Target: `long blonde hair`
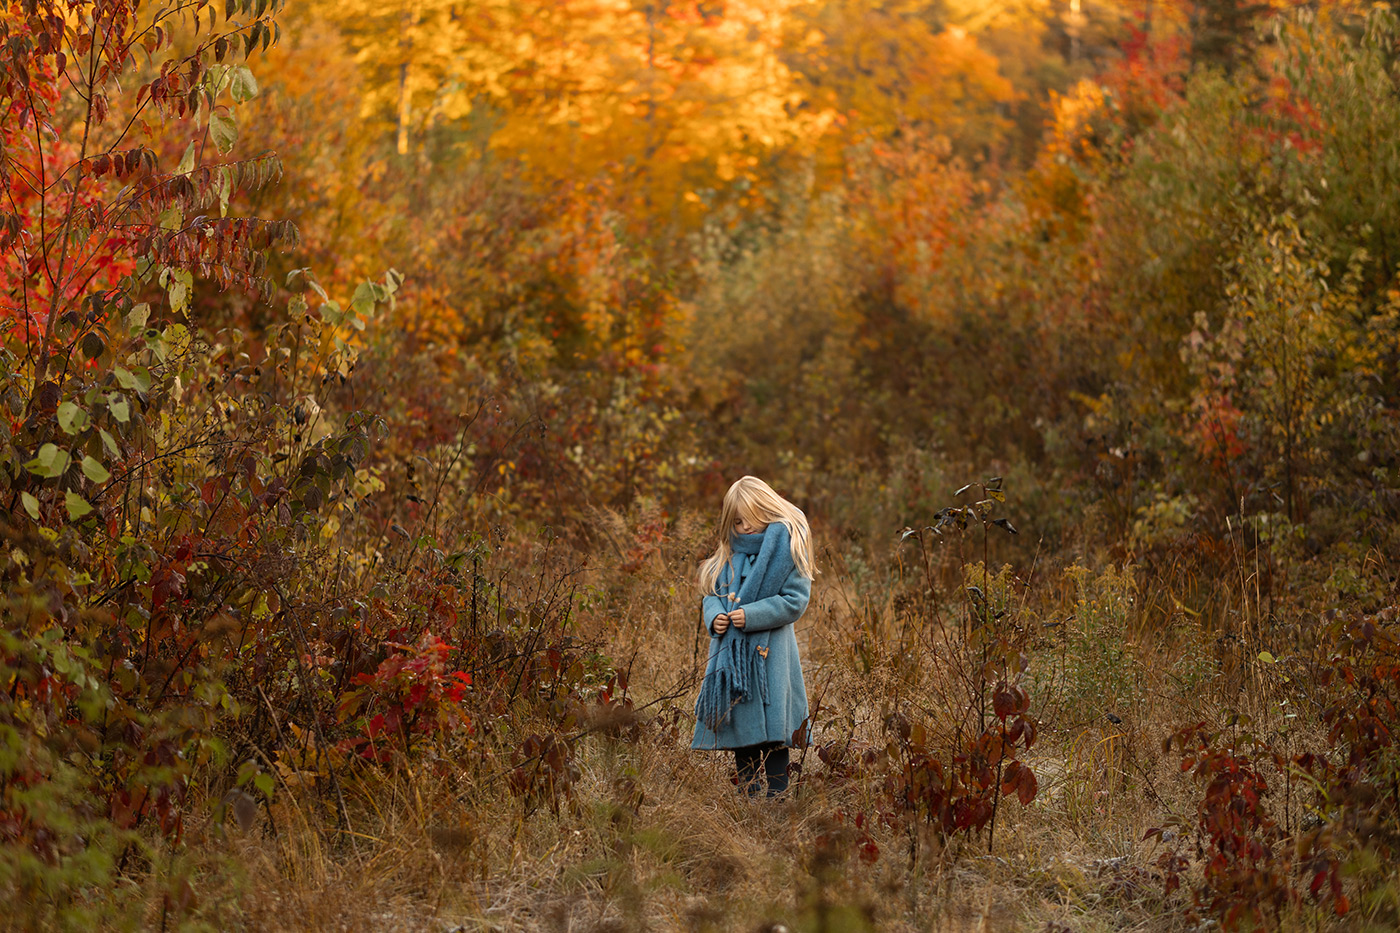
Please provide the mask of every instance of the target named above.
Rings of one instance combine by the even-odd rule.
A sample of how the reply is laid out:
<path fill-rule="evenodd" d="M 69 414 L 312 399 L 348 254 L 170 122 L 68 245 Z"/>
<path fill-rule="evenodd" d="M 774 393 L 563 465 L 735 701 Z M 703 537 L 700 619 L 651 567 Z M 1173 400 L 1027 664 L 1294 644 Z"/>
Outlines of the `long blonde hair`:
<path fill-rule="evenodd" d="M 734 482 L 724 496 L 719 527 L 719 542 L 715 552 L 700 565 L 698 579 L 702 593 L 714 594 L 721 571 L 731 561 L 733 554 L 730 538 L 737 519 L 742 518 L 750 524 L 765 526 L 774 522 L 783 522 L 789 533 L 793 563 L 800 572 L 811 580 L 818 573 L 812 555 L 810 530 L 805 513 L 775 491 L 764 481 L 748 474 Z"/>

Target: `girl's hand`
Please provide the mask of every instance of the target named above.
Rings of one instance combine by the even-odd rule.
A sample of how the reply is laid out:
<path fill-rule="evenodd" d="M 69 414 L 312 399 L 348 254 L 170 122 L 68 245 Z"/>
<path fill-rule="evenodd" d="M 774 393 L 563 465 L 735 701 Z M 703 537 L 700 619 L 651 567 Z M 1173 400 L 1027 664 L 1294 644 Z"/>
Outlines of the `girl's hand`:
<path fill-rule="evenodd" d="M 732 611 L 727 617 L 727 622 L 732 623 L 735 628 L 742 630 L 745 626 L 745 616 L 744 609 L 740 608 Z"/>
<path fill-rule="evenodd" d="M 731 620 L 730 614 L 722 613 L 715 617 L 713 624 L 713 629 L 716 635 L 722 635 L 728 630 Z"/>

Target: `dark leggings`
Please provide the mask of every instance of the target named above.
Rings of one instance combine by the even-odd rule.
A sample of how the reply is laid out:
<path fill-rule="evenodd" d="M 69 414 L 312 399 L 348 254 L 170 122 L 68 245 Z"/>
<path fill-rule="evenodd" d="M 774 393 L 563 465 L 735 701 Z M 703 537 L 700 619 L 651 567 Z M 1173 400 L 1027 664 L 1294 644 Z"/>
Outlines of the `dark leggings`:
<path fill-rule="evenodd" d="M 759 796 L 762 790 L 760 774 L 767 778 L 767 796 L 772 797 L 786 793 L 788 785 L 789 748 L 781 742 L 769 742 L 735 749 L 736 766 L 738 772 L 740 792 L 752 796 Z"/>

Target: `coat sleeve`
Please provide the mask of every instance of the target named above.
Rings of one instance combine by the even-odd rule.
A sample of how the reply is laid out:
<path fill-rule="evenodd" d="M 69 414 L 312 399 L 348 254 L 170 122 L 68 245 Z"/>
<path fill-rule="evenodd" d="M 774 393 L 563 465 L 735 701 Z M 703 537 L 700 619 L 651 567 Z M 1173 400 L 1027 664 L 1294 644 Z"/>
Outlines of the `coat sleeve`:
<path fill-rule="evenodd" d="M 716 617 L 724 611 L 723 601 L 719 597 L 712 595 L 705 595 L 702 600 L 702 613 L 706 628 L 713 637 L 717 637 L 714 631 L 713 625 Z"/>
<path fill-rule="evenodd" d="M 743 607 L 745 620 L 744 631 L 750 633 L 770 630 L 794 623 L 802 616 L 810 600 L 811 581 L 795 569 L 789 575 L 776 595 L 755 601 Z"/>

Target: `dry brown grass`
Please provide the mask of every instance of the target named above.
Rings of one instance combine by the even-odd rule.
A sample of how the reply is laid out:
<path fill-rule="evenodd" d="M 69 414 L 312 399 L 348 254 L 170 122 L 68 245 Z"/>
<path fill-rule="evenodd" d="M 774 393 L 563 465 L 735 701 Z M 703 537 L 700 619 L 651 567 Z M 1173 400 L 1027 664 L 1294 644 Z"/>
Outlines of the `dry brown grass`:
<path fill-rule="evenodd" d="M 1026 759 L 1040 775 L 1040 796 L 1026 809 L 1008 798 L 1000 813 L 991 852 L 985 835 L 945 840 L 880 823 L 880 782 L 832 782 L 811 753 L 805 758 L 806 776 L 789 801 L 752 801 L 735 795 L 728 756 L 689 751 L 688 722 L 673 739 L 653 719 L 667 705 L 690 710 L 697 650 L 693 601 L 683 576 L 692 542 L 679 539 L 629 579 L 620 582 L 606 563 L 594 571 L 596 591 L 580 627 L 602 632 L 615 665 L 631 668 L 631 689 L 645 722 L 635 737 L 591 734 L 576 744 L 582 778 L 558 809 L 527 809 L 497 776 L 428 768 L 363 779 L 347 786 L 354 834 L 334 833 L 335 811 L 310 794 L 299 800 L 281 793 L 270 823 L 228 840 L 227 859 L 238 870 L 205 876 L 208 900 L 222 905 L 217 923 L 261 931 L 320 930 L 701 931 L 705 930 L 1076 931 L 1184 930 L 1181 895 L 1166 900 L 1155 865 L 1158 842 L 1141 840 L 1170 814 L 1192 815 L 1196 791 L 1160 743 L 1176 724 L 1232 706 L 1264 720 L 1270 715 L 1269 685 L 1253 677 L 1230 678 L 1221 665 L 1193 692 L 1176 683 L 1192 639 L 1138 608 L 1116 623 L 1125 653 L 1113 656 L 1132 671 L 1132 695 L 1112 693 L 1122 722 L 1093 714 L 1100 695 L 1081 695 L 1093 677 L 1064 680 L 1078 648 L 1049 628 L 1035 637 L 1030 677 L 1046 686 L 1041 739 Z M 883 717 L 893 703 L 926 700 L 948 687 L 936 639 L 901 633 L 892 611 L 893 591 L 857 594 L 840 564 L 827 566 L 799 632 L 813 705 L 822 700 L 814 738 L 880 746 Z M 1052 587 L 1049 597 L 1024 597 L 1017 611 L 1025 625 L 1085 613 L 1072 588 Z M 850 824 L 862 813 L 880 850 L 873 865 L 858 858 Z M 689 686 L 674 703 L 646 705 Z M 865 655 L 852 647 L 865 634 Z"/>

